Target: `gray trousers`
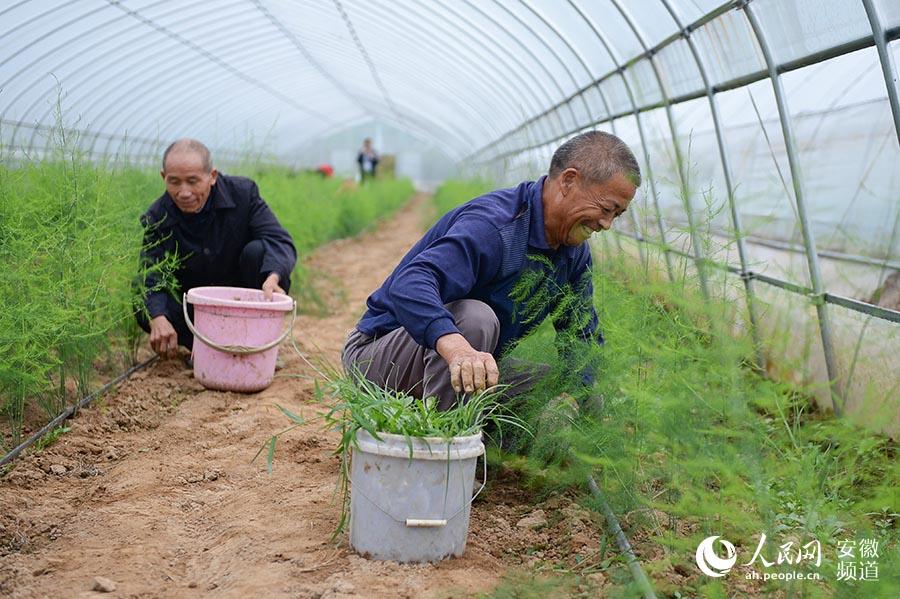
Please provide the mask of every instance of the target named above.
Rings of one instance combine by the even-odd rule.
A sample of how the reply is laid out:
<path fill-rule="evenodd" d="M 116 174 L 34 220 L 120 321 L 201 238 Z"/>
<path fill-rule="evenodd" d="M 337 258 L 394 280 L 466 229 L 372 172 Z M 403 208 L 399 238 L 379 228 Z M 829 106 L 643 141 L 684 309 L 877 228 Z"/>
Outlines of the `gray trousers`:
<path fill-rule="evenodd" d="M 342 353 L 342 364 L 347 375 L 361 373 L 369 380 L 382 387 L 406 392 L 415 397 L 437 397 L 439 409 L 445 410 L 455 405 L 460 398 L 451 386 L 448 364 L 437 352 L 416 343 L 404 328 L 400 327 L 376 339 L 354 328 L 349 334 Z M 479 351 L 493 353 L 499 340 L 500 325 L 497 317 L 488 305 L 478 300 L 465 299 L 446 304 L 460 332 L 473 348 Z M 505 393 L 510 396 L 522 393 L 532 388 L 548 369 L 547 365 L 524 365 L 504 359 L 498 366 L 500 370 L 500 383 L 510 386 Z"/>

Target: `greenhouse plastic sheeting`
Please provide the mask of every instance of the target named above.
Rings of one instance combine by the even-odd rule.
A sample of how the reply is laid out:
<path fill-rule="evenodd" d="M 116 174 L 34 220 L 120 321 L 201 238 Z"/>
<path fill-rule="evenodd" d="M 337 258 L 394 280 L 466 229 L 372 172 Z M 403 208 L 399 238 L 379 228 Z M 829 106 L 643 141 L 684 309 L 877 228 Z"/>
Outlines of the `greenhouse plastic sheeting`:
<path fill-rule="evenodd" d="M 895 372 L 896 352 L 885 351 L 898 337 L 899 306 L 876 304 L 900 264 L 896 257 L 900 230 L 900 98 L 897 65 L 900 60 L 900 1 L 891 0 L 60 0 L 23 0 L 0 5 L 0 156 L 10 163 L 44 159 L 59 145 L 59 133 L 88 159 L 156 165 L 165 146 L 177 137 L 195 137 L 211 145 L 218 165 L 235 162 L 251 153 L 295 167 L 330 162 L 342 175 L 355 172 L 355 152 L 362 137 L 373 137 L 378 150 L 393 155 L 396 173 L 430 185 L 456 173 L 510 184 L 545 173 L 554 149 L 573 134 L 598 128 L 621 136 L 634 150 L 642 165 L 644 184 L 614 240 L 670 276 L 688 272 L 706 294 L 725 277 L 741 290 L 742 315 L 758 342 L 773 327 L 766 303 L 776 298 L 793 327 L 816 333 L 806 372 L 824 384 L 822 401 L 849 408 L 861 393 L 848 382 L 867 331 L 877 331 L 886 373 Z M 866 380 L 881 380 L 874 369 Z"/>
<path fill-rule="evenodd" d="M 894 0 L 470 0 L 441 1 L 395 0 L 23 0 L 0 7 L 0 139 L 6 159 L 40 158 L 58 122 L 78 132 L 78 144 L 91 158 L 124 157 L 137 163 L 157 161 L 162 148 L 175 137 L 192 136 L 211 144 L 220 161 L 257 147 L 289 165 L 337 161 L 345 172 L 352 168 L 352 148 L 339 150 L 349 131 L 377 130 L 417 179 L 440 178 L 454 169 L 508 183 L 543 172 L 555 147 L 576 132 L 598 127 L 617 133 L 637 150 L 650 176 L 631 233 L 660 244 L 707 217 L 719 234 L 747 236 L 807 251 L 810 238 L 817 249 L 895 267 L 900 180 L 896 93 L 900 4 Z M 815 286 L 808 271 L 785 275 L 798 284 Z M 726 207 L 730 197 L 737 203 L 737 220 Z"/>

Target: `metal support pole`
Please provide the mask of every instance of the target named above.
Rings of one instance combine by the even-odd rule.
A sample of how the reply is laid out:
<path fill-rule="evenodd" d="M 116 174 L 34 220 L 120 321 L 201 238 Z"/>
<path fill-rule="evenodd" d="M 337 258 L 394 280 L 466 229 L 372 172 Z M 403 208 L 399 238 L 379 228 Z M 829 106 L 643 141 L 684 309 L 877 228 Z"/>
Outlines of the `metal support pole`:
<path fill-rule="evenodd" d="M 791 119 L 784 92 L 769 45 L 751 5 L 747 3 L 743 8 L 759 44 L 765 60 L 773 87 L 794 189 L 796 204 L 804 242 L 813 294 L 811 299 L 816 306 L 826 368 L 832 396 L 833 407 L 836 415 L 840 416 L 842 409 L 838 390 L 837 371 L 833 351 L 832 335 L 820 272 L 814 235 L 810 225 L 806 208 L 803 182 Z"/>
<path fill-rule="evenodd" d="M 585 61 L 578 52 L 569 42 L 566 38 L 562 36 L 552 24 L 523 0 L 518 0 L 549 29 L 556 35 L 575 57 L 590 78 L 591 72 Z M 502 8 L 524 27 L 534 36 L 543 42 L 544 38 L 514 12 L 502 4 L 494 0 Z M 544 42 L 546 46 L 563 66 L 568 74 L 574 85 L 578 88 L 578 81 L 572 73 L 567 64 L 551 45 Z M 580 99 L 589 117 L 591 116 L 591 107 L 588 105 L 586 96 L 582 95 Z M 573 98 L 566 103 L 572 111 L 573 120 L 577 125 L 577 119 L 574 118 L 575 111 L 572 107 L 572 103 L 576 100 Z"/>
<path fill-rule="evenodd" d="M 443 38 L 424 25 L 433 25 L 432 21 L 424 19 L 415 7 L 410 6 L 398 7 L 396 2 L 373 2 L 368 3 L 370 7 L 357 7 L 358 10 L 369 10 L 363 17 L 370 24 L 380 20 L 384 22 L 384 27 L 399 31 L 402 24 L 405 37 L 411 40 L 417 35 L 416 46 L 424 50 L 431 48 L 439 54 L 447 47 L 440 42 Z M 481 89 L 490 88 L 489 96 L 496 102 L 502 104 L 510 98 L 522 94 L 517 86 L 506 88 L 505 84 L 509 81 L 502 69 L 491 69 L 492 61 L 484 62 L 484 52 L 470 51 L 473 45 L 467 45 L 444 27 L 440 27 L 441 32 L 463 46 L 464 50 L 457 52 L 458 65 L 454 64 L 454 68 L 459 68 L 461 73 L 467 73 L 473 77 L 478 76 L 484 80 L 474 84 Z M 471 103 L 465 89 L 452 92 L 445 91 L 445 95 L 456 98 L 457 113 L 462 113 L 467 106 L 472 108 L 473 116 L 467 116 L 468 121 L 474 123 L 476 118 L 484 113 L 484 106 Z M 402 72 L 411 72 L 415 70 L 415 66 L 406 55 L 382 55 L 377 57 L 380 69 L 387 67 L 398 69 Z M 410 105 L 418 107 L 419 103 L 409 101 L 402 107 L 404 115 L 412 112 Z M 424 87 L 425 82 L 434 78 L 423 73 L 424 77 L 418 87 Z M 487 124 L 480 127 L 486 130 L 495 125 L 487 118 Z M 365 54 L 374 62 L 374 55 L 366 49 Z M 441 82 L 437 82 L 435 89 L 442 89 Z M 344 11 L 344 18 L 349 20 L 349 15 Z M 397 120 L 401 125 L 405 125 L 404 120 Z M 393 86 L 399 89 L 398 84 L 394 81 Z M 341 6 L 338 0 L 335 0 L 337 6 Z"/>
<path fill-rule="evenodd" d="M 403 1 L 402 10 L 415 16 L 415 22 L 420 23 L 425 22 L 448 33 L 455 42 L 473 49 L 473 53 L 483 60 L 485 56 L 489 56 L 491 65 L 498 68 L 512 89 L 525 100 L 527 95 L 531 106 L 543 105 L 542 96 L 548 104 L 553 102 L 553 98 L 540 78 L 534 79 L 527 78 L 528 70 L 517 55 L 499 44 L 478 25 L 457 12 L 453 12 L 448 4 L 441 7 L 458 18 L 449 18 L 438 11 L 436 7 L 426 4 L 409 4 Z M 521 107 L 522 115 L 527 114 L 524 102 Z M 432 18 L 426 18 L 426 14 L 418 11 L 426 11 Z M 454 35 L 450 29 L 458 32 L 459 36 Z M 516 81 L 512 82 L 513 77 Z"/>
<path fill-rule="evenodd" d="M 566 95 L 556 77 L 549 69 L 540 58 L 535 55 L 528 44 L 526 44 L 516 36 L 509 34 L 510 39 L 516 44 L 523 53 L 527 54 L 539 65 L 546 76 L 553 84 L 560 96 Z M 497 27 L 502 30 L 506 29 L 503 24 L 496 19 L 489 13 L 483 10 L 478 3 L 471 0 L 464 0 L 469 7 L 478 13 L 485 19 L 491 22 Z M 577 121 L 574 111 L 569 104 L 569 109 L 573 122 Z M 499 140 L 504 137 L 501 136 L 495 139 Z M 540 77 L 535 73 L 535 78 Z M 559 116 L 557 112 L 557 120 L 559 120 Z"/>
<path fill-rule="evenodd" d="M 519 0 L 521 4 L 540 20 L 546 27 L 552 31 L 576 58 L 584 71 L 590 77 L 594 77 L 585 59 L 581 54 L 558 29 L 558 28 L 525 0 Z M 598 87 L 599 92 L 606 111 L 607 116 L 611 115 L 612 111 L 610 106 L 603 91 Z M 594 120 L 586 97 L 583 93 L 580 98 L 589 117 Z M 517 17 L 517 20 L 533 32 L 533 30 Z M 615 135 L 615 125 L 613 121 L 610 121 L 613 132 Z M 574 97 L 567 102 L 570 104 L 575 101 Z M 573 76 L 572 80 L 577 86 L 577 82 Z"/>
<path fill-rule="evenodd" d="M 668 45 L 682 38 L 683 32 L 679 31 L 662 40 L 652 47 L 622 63 L 617 63 L 616 68 L 587 85 L 577 90 L 568 97 L 563 99 L 543 112 L 536 115 L 484 146 L 476 150 L 464 159 L 469 160 L 501 142 L 503 140 L 514 135 L 518 130 L 554 111 L 573 98 L 583 93 L 594 85 L 602 82 L 643 59 L 656 54 Z M 689 25 L 693 29 L 700 27 L 726 13 L 734 9 L 738 0 L 727 0 L 711 10 Z"/>
<path fill-rule="evenodd" d="M 885 81 L 896 134 L 900 144 L 900 99 L 898 89 L 898 77 L 896 68 L 894 64 L 892 55 L 888 47 L 886 33 L 872 0 L 862 0 L 865 9 L 871 26 Z"/>
<path fill-rule="evenodd" d="M 35 87 L 45 80 L 48 73 L 56 73 L 62 71 L 67 64 L 81 57 L 79 53 L 64 53 L 67 41 L 64 41 L 49 49 L 23 68 L 18 71 L 6 81 L 6 85 L 0 85 L 4 89 L 20 88 L 20 92 L 7 102 L 7 108 L 16 105 L 20 99 L 32 93 Z M 130 47 L 134 47 L 134 41 L 128 33 L 130 29 L 138 29 L 141 24 L 136 24 L 131 28 L 120 30 L 101 38 L 96 38 L 95 33 L 99 33 L 111 23 L 121 19 L 127 19 L 127 15 L 120 15 L 108 21 L 103 21 L 94 27 L 79 34 L 83 36 L 94 38 L 94 43 L 98 46 L 102 46 L 117 37 L 125 37 L 129 41 L 111 50 L 117 57 L 121 56 L 118 51 Z M 46 58 L 62 52 L 65 56 L 62 60 L 46 70 L 32 68 Z M 43 94 L 34 94 L 36 99 L 20 114 L 27 115 L 47 100 Z M 23 74 L 30 74 L 35 75 L 33 81 L 25 86 L 19 79 Z M 37 121 L 43 123 L 52 112 L 52 106 Z M 82 69 L 76 69 L 73 74 L 80 74 Z M 15 86 L 10 85 L 13 81 L 17 81 Z M 67 81 L 71 85 L 71 76 Z M 184 10 L 180 6 L 178 10 Z"/>
<path fill-rule="evenodd" d="M 639 111 L 629 82 L 620 69 L 618 72 L 633 110 L 633 114 L 637 125 L 643 156 L 647 171 L 647 177 L 650 187 L 650 193 L 662 244 L 667 274 L 670 282 L 674 282 L 674 271 L 665 231 L 665 226 L 659 206 L 655 178 L 650 160 L 647 140 Z M 573 0 L 569 0 L 570 4 L 588 25 L 597 37 L 612 60 L 615 64 L 622 65 L 622 60 L 612 48 L 605 35 L 596 23 L 575 4 Z M 638 235 L 645 236 L 644 232 L 637 226 L 635 230 Z M 637 243 L 640 248 L 641 243 Z"/>
<path fill-rule="evenodd" d="M 106 0 L 113 6 L 160 33 L 185 46 L 197 54 L 205 58 L 230 74 L 279 99 L 286 104 L 299 111 L 324 122 L 333 121 L 330 116 L 311 109 L 295 98 L 285 94 L 263 81 L 237 68 L 190 40 L 147 17 L 139 11 L 127 7 L 112 0 Z"/>
<path fill-rule="evenodd" d="M 694 262 L 699 276 L 701 291 L 705 298 L 709 298 L 708 284 L 706 274 L 705 257 L 701 255 L 701 246 L 694 221 L 694 216 L 683 156 L 682 156 L 670 100 L 654 56 L 650 53 L 647 59 L 650 64 L 662 96 L 668 124 L 672 138 L 683 205 L 687 218 Z M 631 16 L 624 8 L 619 0 L 610 0 L 626 22 L 645 52 L 649 52 L 649 46 Z"/>
<path fill-rule="evenodd" d="M 543 36 L 527 23 L 514 11 L 498 0 L 494 0 L 495 4 L 529 32 L 529 34 L 542 44 L 549 53 L 553 55 L 562 67 L 575 87 L 578 88 L 578 82 L 565 60 L 561 57 L 556 49 L 545 40 Z M 569 109 L 573 123 L 577 123 L 577 118 L 570 102 L 565 104 Z M 582 95 L 581 100 L 584 105 L 586 111 L 591 114 L 585 98 Z"/>
<path fill-rule="evenodd" d="M 573 98 L 584 93 L 594 85 L 602 83 L 649 56 L 658 54 L 668 46 L 684 38 L 684 31 L 678 31 L 659 42 L 648 50 L 637 54 L 591 83 L 583 87 L 544 111 L 531 117 L 504 134 L 466 156 L 463 160 L 470 161 L 496 147 L 525 127 L 557 109 Z M 777 65 L 778 72 L 782 73 L 799 69 L 865 48 L 874 46 L 873 35 L 866 34 L 862 36 L 824 49 L 811 52 L 803 56 Z M 685 31 L 693 31 L 715 20 L 724 14 L 740 7 L 750 0 L 729 0 L 685 26 Z M 743 87 L 768 77 L 768 69 L 762 69 L 730 78 L 713 86 L 714 93 Z M 673 105 L 704 97 L 704 90 L 696 90 L 687 92 L 669 99 Z M 887 42 L 900 39 L 900 25 L 884 30 Z M 650 104 L 645 104 L 638 107 L 641 112 L 663 107 L 663 101 Z M 631 114 L 631 109 L 611 116 L 608 120 Z M 556 138 L 547 141 L 554 141 L 572 133 L 564 132 Z M 494 152 L 493 158 L 499 159 L 503 157 L 503 153 Z M 479 161 L 487 162 L 488 158 Z"/>
<path fill-rule="evenodd" d="M 741 266 L 741 277 L 744 284 L 749 320 L 751 337 L 754 345 L 757 369 L 763 370 L 765 365 L 758 329 L 758 315 L 756 310 L 752 279 L 748 276 L 749 270 L 746 249 L 740 215 L 736 207 L 732 174 L 730 162 L 726 149 L 722 125 L 717 101 L 712 89 L 705 67 L 690 32 L 685 29 L 677 14 L 672 8 L 670 0 L 660 0 L 679 28 L 685 31 L 684 38 L 688 44 L 702 79 L 709 105 L 713 122 L 720 159 L 726 186 L 727 198 L 732 218 L 739 258 Z"/>
<path fill-rule="evenodd" d="M 593 75 L 584 57 L 570 43 L 551 22 L 544 17 L 542 13 L 529 4 L 526 0 L 520 0 L 520 2 L 559 38 L 573 54 L 579 62 L 584 70 L 589 76 Z M 613 113 L 602 87 L 596 86 L 605 109 L 606 117 L 610 116 Z M 631 221 L 633 229 L 638 235 L 642 235 L 633 211 L 627 211 L 628 216 Z M 643 245 L 638 242 L 637 246 L 639 257 L 642 264 L 647 264 Z M 581 95 L 588 115 L 592 122 L 595 120 L 586 101 L 586 95 Z M 614 135 L 617 135 L 615 120 L 609 120 L 611 130 Z"/>
<path fill-rule="evenodd" d="M 212 120 L 218 114 L 220 119 L 225 117 L 219 113 L 220 106 L 207 107 L 208 101 L 198 100 L 189 107 L 182 107 L 172 115 L 167 115 L 169 118 L 161 123 L 159 129 L 163 132 L 169 131 L 172 126 L 179 123 L 184 114 L 197 114 L 194 124 L 204 122 L 203 119 Z M 453 136 L 455 143 L 464 147 L 472 143 L 472 139 L 462 137 L 458 132 L 451 132 L 447 125 L 441 124 L 442 129 L 448 137 Z M 139 106 L 134 109 L 129 117 L 120 118 L 120 122 L 134 122 L 135 116 L 145 110 L 147 106 L 153 107 L 155 100 L 146 100 L 143 106 Z M 470 114 L 474 120 L 478 109 L 466 99 L 466 106 L 459 105 L 459 111 Z M 410 107 L 404 107 L 410 114 L 422 116 L 421 112 Z M 259 113 L 265 114 L 268 104 L 258 108 Z M 422 80 L 437 85 L 433 78 L 427 77 Z M 246 108 L 238 105 L 231 109 L 240 112 Z M 145 135 L 144 131 L 138 131 L 138 135 Z"/>

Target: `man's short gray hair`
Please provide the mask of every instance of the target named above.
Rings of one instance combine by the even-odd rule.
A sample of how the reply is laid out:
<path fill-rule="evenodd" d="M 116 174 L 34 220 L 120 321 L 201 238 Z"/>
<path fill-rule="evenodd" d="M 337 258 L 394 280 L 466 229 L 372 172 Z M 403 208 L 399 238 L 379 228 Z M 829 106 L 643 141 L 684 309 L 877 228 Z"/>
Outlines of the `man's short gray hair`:
<path fill-rule="evenodd" d="M 166 161 L 170 153 L 174 151 L 180 152 L 184 151 L 198 154 L 201 158 L 205 172 L 210 173 L 212 169 L 211 151 L 203 143 L 195 139 L 187 138 L 182 138 L 173 142 L 165 149 L 162 159 L 162 168 L 164 172 L 166 168 Z"/>
<path fill-rule="evenodd" d="M 618 173 L 622 173 L 638 187 L 641 183 L 641 172 L 640 167 L 631 149 L 617 136 L 601 131 L 589 131 L 578 135 L 566 141 L 555 151 L 550 164 L 549 177 L 554 178 L 568 168 L 576 168 L 586 182 L 593 184 L 602 183 Z"/>

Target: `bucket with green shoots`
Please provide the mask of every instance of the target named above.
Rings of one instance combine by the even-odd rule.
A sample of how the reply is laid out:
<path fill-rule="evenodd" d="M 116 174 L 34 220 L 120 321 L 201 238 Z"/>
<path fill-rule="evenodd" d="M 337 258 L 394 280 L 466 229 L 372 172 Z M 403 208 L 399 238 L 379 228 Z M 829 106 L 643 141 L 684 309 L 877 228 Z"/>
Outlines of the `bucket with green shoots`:
<path fill-rule="evenodd" d="M 403 562 L 432 562 L 463 554 L 467 540 L 471 503 L 484 486 L 474 492 L 477 460 L 483 455 L 482 428 L 488 422 L 523 427 L 521 420 L 503 411 L 501 388 L 480 393 L 446 411 L 438 411 L 435 398 L 418 399 L 401 392 L 383 389 L 361 377 L 339 381 L 336 389 L 339 400 L 327 418 L 343 434 L 339 450 L 345 487 L 349 481 L 350 545 L 361 555 L 375 559 Z"/>

